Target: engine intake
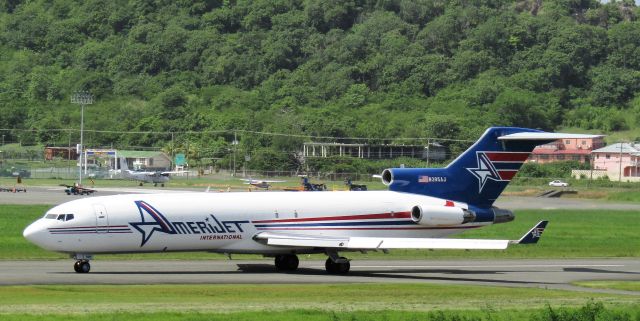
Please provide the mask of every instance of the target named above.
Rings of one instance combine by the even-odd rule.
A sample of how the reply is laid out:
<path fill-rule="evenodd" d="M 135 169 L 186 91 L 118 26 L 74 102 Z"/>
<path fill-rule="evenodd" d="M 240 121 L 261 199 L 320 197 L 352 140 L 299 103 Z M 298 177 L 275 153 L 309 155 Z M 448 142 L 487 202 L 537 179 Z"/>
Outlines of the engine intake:
<path fill-rule="evenodd" d="M 420 225 L 433 226 L 450 226 L 463 224 L 475 221 L 476 215 L 473 211 L 457 207 L 427 206 L 415 205 L 411 211 L 411 217 L 413 221 Z"/>
<path fill-rule="evenodd" d="M 386 186 L 390 186 L 393 181 L 393 174 L 391 170 L 387 169 L 385 169 L 382 173 L 381 177 L 382 183 Z"/>

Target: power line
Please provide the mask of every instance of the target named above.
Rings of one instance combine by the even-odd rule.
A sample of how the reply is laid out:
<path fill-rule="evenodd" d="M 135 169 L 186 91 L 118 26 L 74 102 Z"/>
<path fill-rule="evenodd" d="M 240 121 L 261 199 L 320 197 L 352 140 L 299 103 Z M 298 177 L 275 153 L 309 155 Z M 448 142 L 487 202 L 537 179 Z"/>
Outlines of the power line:
<path fill-rule="evenodd" d="M 238 133 L 285 137 L 317 139 L 350 140 L 359 140 L 363 141 L 378 140 L 429 140 L 455 142 L 474 142 L 474 140 L 453 139 L 447 138 L 421 137 L 350 137 L 324 136 L 297 134 L 281 133 L 259 131 L 243 130 L 219 130 L 197 131 L 126 131 L 104 130 L 98 130 L 84 129 L 85 132 L 109 134 L 144 134 L 163 135 L 180 134 L 184 135 L 189 134 L 193 135 L 200 134 L 229 134 Z M 51 129 L 14 129 L 0 128 L 0 131 L 36 132 L 46 131 L 53 132 L 78 132 L 78 129 L 65 128 Z"/>

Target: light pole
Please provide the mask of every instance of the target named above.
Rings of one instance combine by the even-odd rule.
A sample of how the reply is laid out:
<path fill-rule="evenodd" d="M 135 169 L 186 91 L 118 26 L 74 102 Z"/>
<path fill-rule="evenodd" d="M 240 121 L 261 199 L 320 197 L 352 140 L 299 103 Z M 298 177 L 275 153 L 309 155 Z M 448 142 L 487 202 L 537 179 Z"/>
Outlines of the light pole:
<path fill-rule="evenodd" d="M 75 104 L 79 104 L 81 107 L 81 119 L 80 138 L 80 142 L 78 150 L 79 158 L 78 157 L 79 163 L 79 185 L 82 185 L 82 178 L 83 146 L 83 138 L 84 116 L 84 109 L 85 105 L 91 105 L 93 102 L 93 95 L 86 91 L 78 91 L 73 94 L 71 98 L 71 103 Z"/>
<path fill-rule="evenodd" d="M 235 178 L 236 172 L 236 152 L 237 146 L 239 143 L 237 139 L 237 134 L 234 130 L 234 139 L 232 143 L 233 147 L 233 169 L 232 176 L 234 176 Z"/>

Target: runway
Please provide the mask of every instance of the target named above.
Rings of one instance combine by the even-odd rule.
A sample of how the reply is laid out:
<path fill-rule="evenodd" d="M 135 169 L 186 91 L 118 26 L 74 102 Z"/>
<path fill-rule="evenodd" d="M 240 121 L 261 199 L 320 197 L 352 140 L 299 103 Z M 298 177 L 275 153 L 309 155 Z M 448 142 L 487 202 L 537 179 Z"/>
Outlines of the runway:
<path fill-rule="evenodd" d="M 0 204 L 32 205 L 36 204 L 55 205 L 80 198 L 113 195 L 117 194 L 146 193 L 159 193 L 163 192 L 168 193 L 204 192 L 204 189 L 174 189 L 152 188 L 96 188 L 97 192 L 92 196 L 66 195 L 63 187 L 50 186 L 52 187 L 27 187 L 27 192 L 10 193 L 6 192 L 0 193 Z M 516 197 L 502 196 L 496 201 L 495 205 L 501 208 L 514 210 L 525 209 L 578 209 L 601 210 L 640 210 L 640 203 L 625 203 L 573 198 L 547 198 L 525 197 Z"/>
<path fill-rule="evenodd" d="M 92 260 L 92 271 L 86 275 L 73 272 L 73 260 L 45 261 L 0 261 L 0 285 L 53 284 L 239 284 L 338 283 L 427 283 L 483 285 L 515 287 L 528 287 L 640 295 L 640 292 L 589 289 L 575 286 L 569 283 L 581 280 L 640 280 L 640 259 L 597 259 L 563 260 L 554 259 L 524 260 L 372 260 L 352 261 L 349 275 L 328 275 L 324 270 L 324 261 L 302 260 L 298 271 L 290 273 L 276 272 L 271 260 L 225 260 L 169 261 L 114 261 Z"/>

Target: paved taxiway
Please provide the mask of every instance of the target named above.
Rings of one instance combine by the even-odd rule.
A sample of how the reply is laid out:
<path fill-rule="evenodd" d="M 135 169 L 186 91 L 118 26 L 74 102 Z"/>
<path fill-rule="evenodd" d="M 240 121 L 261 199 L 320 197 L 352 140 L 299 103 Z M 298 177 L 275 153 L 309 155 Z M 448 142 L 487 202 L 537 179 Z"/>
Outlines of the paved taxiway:
<path fill-rule="evenodd" d="M 112 261 L 92 260 L 92 271 L 86 275 L 73 272 L 71 260 L 47 261 L 0 261 L 0 285 L 39 284 L 216 284 L 243 283 L 257 284 L 298 283 L 431 283 L 464 284 L 518 287 L 531 287 L 600 292 L 634 294 L 640 296 L 640 292 L 587 289 L 574 286 L 569 283 L 580 280 L 640 280 L 640 259 L 591 259 L 569 260 L 546 259 L 528 260 L 440 260 L 435 261 L 421 260 L 372 260 L 352 261 L 351 273 L 344 276 L 328 275 L 324 270 L 324 261 L 302 260 L 298 271 L 291 273 L 276 273 L 271 260 L 225 260 L 173 261 Z"/>

